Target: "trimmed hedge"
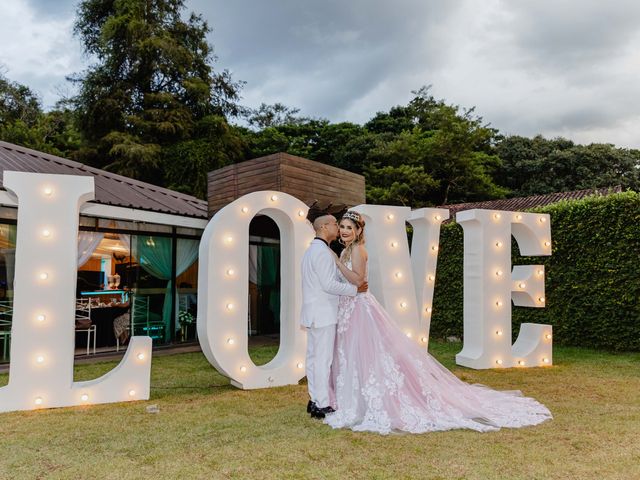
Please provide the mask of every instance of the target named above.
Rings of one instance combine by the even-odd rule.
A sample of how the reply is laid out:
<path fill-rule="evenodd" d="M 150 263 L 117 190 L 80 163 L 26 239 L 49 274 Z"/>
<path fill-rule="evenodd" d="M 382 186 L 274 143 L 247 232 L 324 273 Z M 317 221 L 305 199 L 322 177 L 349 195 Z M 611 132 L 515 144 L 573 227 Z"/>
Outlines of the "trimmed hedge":
<path fill-rule="evenodd" d="M 544 264 L 546 273 L 546 308 L 513 307 L 514 340 L 522 322 L 553 324 L 554 343 L 619 351 L 626 350 L 640 351 L 640 193 L 629 191 L 623 193 L 591 197 L 577 201 L 565 201 L 533 210 L 539 213 L 547 213 L 551 215 L 552 253 L 551 257 L 520 257 L 516 244 L 512 240 L 513 264 Z M 462 336 L 463 324 L 463 231 L 459 225 L 453 222 L 442 227 L 435 288 L 431 334 L 435 337 Z"/>

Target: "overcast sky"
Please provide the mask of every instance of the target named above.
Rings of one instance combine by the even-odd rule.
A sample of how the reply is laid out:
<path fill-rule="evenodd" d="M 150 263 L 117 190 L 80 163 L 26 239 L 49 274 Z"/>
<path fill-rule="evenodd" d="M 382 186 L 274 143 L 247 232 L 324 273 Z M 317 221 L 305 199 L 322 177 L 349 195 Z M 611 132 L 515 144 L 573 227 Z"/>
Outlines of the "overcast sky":
<path fill-rule="evenodd" d="M 476 112 L 504 134 L 563 136 L 580 143 L 603 142 L 640 149 L 640 2 L 636 0 L 481 0 L 231 0 L 187 0 L 187 8 L 203 15 L 213 30 L 210 40 L 218 57 L 216 67 L 232 70 L 235 79 L 247 82 L 242 94 L 246 106 L 279 102 L 302 109 L 301 115 L 364 123 L 377 112 L 410 101 L 411 91 L 430 83 L 434 96 L 464 107 L 476 106 Z M 46 108 L 52 106 L 61 94 L 71 91 L 64 77 L 88 66 L 77 39 L 72 36 L 76 0 L 1 0 L 0 5 L 0 69 L 7 78 L 28 85 L 40 95 Z"/>

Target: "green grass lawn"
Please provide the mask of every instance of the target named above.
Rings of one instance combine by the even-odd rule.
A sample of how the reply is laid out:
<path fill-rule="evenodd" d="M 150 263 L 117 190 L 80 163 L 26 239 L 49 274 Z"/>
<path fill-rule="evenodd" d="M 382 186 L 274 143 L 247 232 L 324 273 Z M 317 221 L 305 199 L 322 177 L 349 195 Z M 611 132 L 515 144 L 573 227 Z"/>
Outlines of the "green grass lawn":
<path fill-rule="evenodd" d="M 555 366 L 546 368 L 475 371 L 454 366 L 454 356 L 461 344 L 432 343 L 431 352 L 462 379 L 501 389 L 519 389 L 547 405 L 556 418 L 539 426 L 484 434 L 463 430 L 417 435 L 380 435 L 331 429 L 306 415 L 306 385 L 251 391 L 236 390 L 208 364 L 202 353 L 192 353 L 158 357 L 153 360 L 151 401 L 0 414 L 0 479 L 202 479 L 223 478 L 246 479 L 339 479 L 356 478 L 389 479 L 640 479 L 640 354 L 613 354 L 573 348 L 554 348 Z M 116 364 L 111 362 L 76 367 L 76 380 L 96 378 Z M 262 363 L 275 354 L 274 346 L 252 349 L 253 359 Z M 159 405 L 159 414 L 146 413 L 146 405 Z M 6 375 L 0 375 L 0 384 L 6 384 Z"/>

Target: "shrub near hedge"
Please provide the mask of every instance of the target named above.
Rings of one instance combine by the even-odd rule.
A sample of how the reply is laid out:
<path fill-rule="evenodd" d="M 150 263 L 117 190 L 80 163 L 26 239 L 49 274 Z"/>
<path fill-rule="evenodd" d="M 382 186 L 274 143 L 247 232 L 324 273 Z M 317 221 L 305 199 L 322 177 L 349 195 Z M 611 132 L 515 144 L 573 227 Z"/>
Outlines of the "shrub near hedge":
<path fill-rule="evenodd" d="M 513 307 L 514 340 L 522 322 L 553 324 L 554 343 L 613 350 L 640 350 L 640 193 L 630 191 L 606 196 L 595 196 L 576 201 L 565 201 L 533 210 L 538 213 L 548 213 L 551 217 L 552 241 L 552 255 L 548 257 L 520 257 L 515 241 L 512 242 L 513 264 L 544 264 L 546 273 L 546 308 Z M 462 336 L 463 326 L 463 229 L 453 222 L 442 227 L 435 288 L 431 335 L 435 337 Z"/>

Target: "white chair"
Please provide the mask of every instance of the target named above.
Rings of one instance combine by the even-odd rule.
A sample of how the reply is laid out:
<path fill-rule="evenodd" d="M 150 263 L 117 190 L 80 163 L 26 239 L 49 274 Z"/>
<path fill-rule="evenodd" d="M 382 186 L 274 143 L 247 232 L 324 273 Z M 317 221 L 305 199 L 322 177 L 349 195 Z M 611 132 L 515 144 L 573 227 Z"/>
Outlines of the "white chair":
<path fill-rule="evenodd" d="M 12 300 L 4 300 L 0 302 L 0 335 L 3 339 L 3 360 L 7 360 L 9 358 L 9 354 L 11 334 L 11 330 L 13 310 Z"/>
<path fill-rule="evenodd" d="M 149 296 L 139 295 L 134 294 L 132 302 L 131 321 L 131 335 L 144 335 L 149 336 L 154 340 L 164 341 L 165 333 L 166 326 L 161 315 L 156 314 L 150 310 L 150 300 Z"/>
<path fill-rule="evenodd" d="M 91 324 L 87 327 L 78 327 L 77 321 L 87 320 L 91 322 L 91 298 L 80 298 L 76 300 L 76 312 L 75 317 L 76 323 L 75 332 L 87 332 L 87 355 L 91 354 L 90 353 L 91 338 L 93 334 L 93 353 L 95 356 L 96 350 L 96 333 L 97 329 L 95 324 Z"/>

